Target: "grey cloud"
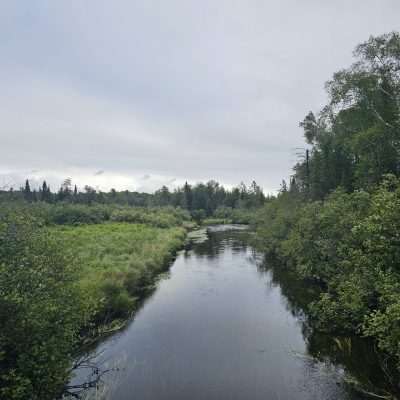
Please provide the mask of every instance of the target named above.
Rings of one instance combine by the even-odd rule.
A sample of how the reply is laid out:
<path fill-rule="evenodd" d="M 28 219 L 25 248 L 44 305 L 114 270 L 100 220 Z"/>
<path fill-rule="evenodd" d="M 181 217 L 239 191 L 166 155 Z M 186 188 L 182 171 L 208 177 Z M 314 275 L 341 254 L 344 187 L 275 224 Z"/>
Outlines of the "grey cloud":
<path fill-rule="evenodd" d="M 120 185 L 141 187 L 148 190 L 175 177 L 177 182 L 216 179 L 228 184 L 255 179 L 269 191 L 277 189 L 282 178 L 290 174 L 294 148 L 303 146 L 302 134 L 297 124 L 310 109 L 317 110 L 326 102 L 323 85 L 334 71 L 350 64 L 352 48 L 370 35 L 399 29 L 400 3 L 396 0 L 364 0 L 325 2 L 315 0 L 270 2 L 255 0 L 240 2 L 206 0 L 202 2 L 172 0 L 167 2 L 127 1 L 110 2 L 101 0 L 71 3 L 46 1 L 26 2 L 6 1 L 0 3 L 0 86 L 0 114 L 1 170 L 7 170 L 19 183 L 23 181 L 25 171 L 38 170 L 42 176 L 46 171 L 57 170 L 54 181 L 72 169 L 77 180 L 91 184 L 88 172 L 102 166 L 107 173 L 93 176 L 94 185 L 113 186 L 117 178 Z M 140 177 L 149 182 L 140 186 Z"/>

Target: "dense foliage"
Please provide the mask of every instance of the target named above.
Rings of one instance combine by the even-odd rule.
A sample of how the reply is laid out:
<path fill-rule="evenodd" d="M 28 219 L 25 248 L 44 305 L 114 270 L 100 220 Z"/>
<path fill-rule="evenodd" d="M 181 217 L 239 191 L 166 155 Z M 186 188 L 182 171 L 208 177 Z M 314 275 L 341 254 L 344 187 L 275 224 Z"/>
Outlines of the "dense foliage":
<path fill-rule="evenodd" d="M 312 147 L 306 152 L 304 159 L 295 166 L 295 174 L 291 181 L 292 189 L 303 191 L 312 199 L 322 199 L 331 191 L 340 186 L 349 192 L 359 188 L 368 189 L 381 181 L 383 175 L 389 173 L 398 175 L 400 143 L 399 137 L 400 123 L 400 34 L 392 33 L 372 38 L 356 47 L 354 54 L 358 59 L 350 68 L 338 71 L 326 85 L 329 98 L 329 102 L 316 117 L 311 111 L 300 125 L 304 128 L 305 141 Z"/>
<path fill-rule="evenodd" d="M 76 265 L 74 261 L 58 240 L 45 229 L 38 227 L 38 222 L 24 214 L 12 215 L 3 213 L 0 217 L 0 389 L 0 397 L 6 399 L 52 399 L 61 390 L 68 375 L 68 369 L 80 327 L 83 323 L 84 315 L 76 279 Z"/>
<path fill-rule="evenodd" d="M 148 209 L 99 205 L 65 204 L 39 203 L 1 204 L 0 212 L 0 398 L 14 400 L 37 399 L 53 399 L 63 392 L 71 370 L 72 361 L 83 342 L 96 337 L 119 318 L 125 318 L 133 312 L 139 299 L 148 291 L 157 275 L 165 268 L 183 242 L 185 235 L 185 226 L 189 224 L 190 216 L 186 210 L 167 208 Z"/>
<path fill-rule="evenodd" d="M 180 208 L 166 207 L 148 208 L 113 205 L 95 204 L 89 205 L 81 204 L 63 203 L 49 204 L 44 202 L 28 203 L 9 203 L 7 202 L 0 205 L 0 212 L 7 210 L 15 213 L 22 212 L 35 217 L 40 220 L 46 225 L 71 225 L 75 226 L 85 224 L 99 224 L 110 221 L 115 222 L 143 223 L 149 225 L 163 228 L 190 224 L 191 216 L 187 211 Z"/>
<path fill-rule="evenodd" d="M 288 269 L 295 272 L 298 277 L 318 283 L 322 294 L 308 305 L 309 314 L 317 327 L 323 330 L 356 334 L 372 338 L 382 353 L 386 354 L 385 369 L 390 362 L 400 364 L 400 177 L 400 37 L 397 32 L 370 39 L 356 48 L 355 55 L 359 60 L 350 68 L 336 73 L 327 86 L 330 102 L 317 117 L 310 112 L 301 124 L 310 147 L 295 168 L 288 188 L 284 182 L 278 196 L 268 201 L 257 217 L 257 236 L 261 246 L 271 255 L 278 257 Z"/>

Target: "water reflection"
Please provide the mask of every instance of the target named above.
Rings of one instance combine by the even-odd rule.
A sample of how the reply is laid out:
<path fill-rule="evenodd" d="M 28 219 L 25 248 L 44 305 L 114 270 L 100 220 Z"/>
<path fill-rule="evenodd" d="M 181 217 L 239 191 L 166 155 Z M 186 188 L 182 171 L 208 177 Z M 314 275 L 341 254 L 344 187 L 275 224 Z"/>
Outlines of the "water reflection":
<path fill-rule="evenodd" d="M 147 300 L 130 325 L 123 331 L 101 344 L 96 351 L 103 353 L 96 361 L 104 368 L 119 364 L 120 371 L 106 379 L 109 400 L 148 399 L 220 399 L 317 400 L 321 399 L 352 400 L 360 398 L 344 384 L 344 370 L 352 372 L 356 377 L 372 381 L 377 380 L 376 361 L 366 342 L 360 344 L 352 339 L 336 338 L 317 334 L 310 324 L 303 310 L 310 298 L 313 289 L 304 287 L 283 269 L 269 262 L 263 262 L 263 257 L 249 245 L 249 231 L 214 227 L 208 230 L 208 240 L 188 246 L 178 257 L 170 270 L 170 274 L 160 281 L 154 294 Z"/>
<path fill-rule="evenodd" d="M 323 333 L 314 328 L 312 322 L 305 313 L 308 304 L 319 295 L 318 288 L 310 284 L 306 284 L 298 279 L 276 260 L 270 259 L 264 261 L 260 268 L 271 272 L 270 284 L 280 288 L 285 299 L 286 309 L 301 322 L 301 329 L 306 345 L 307 353 L 316 361 L 327 364 L 342 366 L 347 375 L 346 380 L 354 384 L 362 391 L 370 391 L 384 396 L 397 391 L 398 376 L 396 376 L 394 366 L 386 366 L 391 372 L 383 371 L 383 361 L 375 350 L 373 343 L 367 338 L 339 336 Z"/>
<path fill-rule="evenodd" d="M 189 244 L 186 252 L 185 253 L 185 257 L 189 257 L 194 254 L 200 259 L 203 257 L 207 259 L 213 259 L 225 251 L 229 248 L 232 252 L 237 254 L 244 251 L 246 252 L 248 247 L 246 239 L 249 233 L 246 226 L 236 225 L 226 225 L 222 226 L 211 226 L 207 228 L 207 240 L 193 245 Z"/>

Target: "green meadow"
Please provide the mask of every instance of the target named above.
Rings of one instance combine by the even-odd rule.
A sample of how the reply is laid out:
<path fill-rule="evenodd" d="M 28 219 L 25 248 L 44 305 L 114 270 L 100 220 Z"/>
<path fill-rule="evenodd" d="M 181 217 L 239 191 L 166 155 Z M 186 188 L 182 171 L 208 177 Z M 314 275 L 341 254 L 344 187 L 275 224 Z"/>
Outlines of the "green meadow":
<path fill-rule="evenodd" d="M 180 227 L 164 228 L 164 229 L 142 224 L 116 223 L 74 226 L 59 226 L 51 228 L 54 232 L 74 254 L 78 262 L 79 285 L 87 307 L 93 312 L 95 322 L 106 324 L 116 319 L 127 317 L 135 308 L 138 301 L 154 282 L 155 277 L 166 268 L 178 249 L 182 246 L 185 236 L 185 230 Z"/>

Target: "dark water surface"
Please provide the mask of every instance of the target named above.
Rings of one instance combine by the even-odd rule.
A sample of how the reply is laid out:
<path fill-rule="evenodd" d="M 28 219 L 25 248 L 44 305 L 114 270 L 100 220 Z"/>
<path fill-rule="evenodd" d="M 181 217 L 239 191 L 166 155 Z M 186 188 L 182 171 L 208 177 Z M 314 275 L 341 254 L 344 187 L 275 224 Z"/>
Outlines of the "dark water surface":
<path fill-rule="evenodd" d="M 245 232 L 231 227 L 209 228 L 207 240 L 181 252 L 172 266 L 168 275 L 158 283 L 157 290 L 146 302 L 126 329 L 103 342 L 96 351 L 102 352 L 97 361 L 102 368 L 119 367 L 119 371 L 106 375 L 107 398 L 113 400 L 143 399 L 261 399 L 265 400 L 352 399 L 359 398 L 343 383 L 344 365 L 361 362 L 352 354 L 357 347 L 351 342 L 311 334 L 304 321 L 301 309 L 301 301 L 307 294 L 296 294 L 296 288 L 290 291 L 284 279 L 263 265 L 263 258 L 248 243 Z M 373 374 L 374 359 L 360 348 L 364 370 L 360 373 Z M 296 295 L 302 299 L 296 302 Z"/>

